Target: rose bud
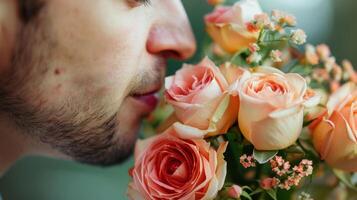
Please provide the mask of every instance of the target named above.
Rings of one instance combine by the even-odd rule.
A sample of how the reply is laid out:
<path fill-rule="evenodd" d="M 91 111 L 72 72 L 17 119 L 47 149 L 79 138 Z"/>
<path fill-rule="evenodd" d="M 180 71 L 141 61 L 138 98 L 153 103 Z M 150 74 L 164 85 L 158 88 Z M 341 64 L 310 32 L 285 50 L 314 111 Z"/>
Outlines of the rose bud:
<path fill-rule="evenodd" d="M 241 195 L 243 191 L 241 187 L 237 185 L 232 185 L 231 187 L 227 188 L 227 195 L 231 198 L 237 199 L 240 198 Z"/>
<path fill-rule="evenodd" d="M 248 48 L 249 44 L 257 41 L 259 34 L 259 30 L 251 27 L 252 26 L 251 22 L 256 14 L 261 14 L 262 12 L 261 8 L 257 0 L 243 0 L 236 3 L 231 7 L 226 7 L 220 6 L 215 8 L 213 12 L 205 16 L 206 29 L 208 33 L 214 41 L 216 43 L 221 46 L 222 49 L 229 53 L 234 53 L 243 49 Z"/>

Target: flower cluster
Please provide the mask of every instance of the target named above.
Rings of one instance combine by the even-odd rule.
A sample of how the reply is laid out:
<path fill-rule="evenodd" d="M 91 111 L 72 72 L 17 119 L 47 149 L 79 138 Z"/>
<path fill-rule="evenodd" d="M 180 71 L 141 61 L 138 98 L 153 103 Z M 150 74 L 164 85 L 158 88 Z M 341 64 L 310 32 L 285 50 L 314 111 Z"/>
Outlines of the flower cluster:
<path fill-rule="evenodd" d="M 254 159 L 253 156 L 248 156 L 245 154 L 243 154 L 240 158 L 240 162 L 244 168 L 256 167 L 256 164 Z"/>
<path fill-rule="evenodd" d="M 328 46 L 324 44 L 317 45 L 316 47 L 308 43 L 305 48 L 305 53 L 304 58 L 302 61 L 303 63 L 314 66 L 312 72 L 310 81 L 314 81 L 320 84 L 328 83 L 330 91 L 335 92 L 341 85 L 340 83 L 350 82 L 357 83 L 357 74 L 354 70 L 352 64 L 347 60 L 343 60 L 342 66 L 337 63 L 335 57 L 332 56 L 330 50 Z"/>
<path fill-rule="evenodd" d="M 337 64 L 328 46 L 323 44 L 316 46 L 307 44 L 304 51 L 296 47 L 305 43 L 308 38 L 303 30 L 294 27 L 297 23 L 295 17 L 285 12 L 274 10 L 269 14 L 263 12 L 257 0 L 241 0 L 230 6 L 220 6 L 225 0 L 207 0 L 210 4 L 216 6 L 212 13 L 205 16 L 206 30 L 212 41 L 205 50 L 207 56 L 197 64 L 186 64 L 173 75 L 165 79 L 164 99 L 173 112 L 164 111 L 167 118 L 161 121 L 156 135 L 150 138 L 138 141 L 135 150 L 135 164 L 129 175 L 134 179 L 129 185 L 128 193 L 129 199 L 164 199 L 223 199 L 244 197 L 248 199 L 266 195 L 276 199 L 276 192 L 282 189 L 293 193 L 297 186 L 303 185 L 303 178 L 313 175 L 314 168 L 325 161 L 331 167 L 348 172 L 357 172 L 357 75 L 350 62 L 344 61 L 341 66 Z M 300 199 L 310 199 L 305 193 L 301 193 Z"/>
<path fill-rule="evenodd" d="M 277 176 L 272 178 L 268 178 L 262 181 L 263 186 L 266 188 L 280 187 L 278 188 L 289 190 L 291 187 L 299 185 L 302 178 L 306 177 L 311 175 L 313 171 L 313 164 L 311 160 L 304 159 L 297 165 L 293 167 L 291 167 L 290 163 L 279 156 L 275 156 L 274 158 L 270 160 L 270 163 L 272 170 Z"/>
<path fill-rule="evenodd" d="M 271 167 L 273 172 L 275 172 L 278 176 L 282 176 L 287 174 L 289 171 L 291 166 L 289 162 L 286 162 L 283 158 L 279 156 L 275 156 L 272 160 L 270 160 Z"/>

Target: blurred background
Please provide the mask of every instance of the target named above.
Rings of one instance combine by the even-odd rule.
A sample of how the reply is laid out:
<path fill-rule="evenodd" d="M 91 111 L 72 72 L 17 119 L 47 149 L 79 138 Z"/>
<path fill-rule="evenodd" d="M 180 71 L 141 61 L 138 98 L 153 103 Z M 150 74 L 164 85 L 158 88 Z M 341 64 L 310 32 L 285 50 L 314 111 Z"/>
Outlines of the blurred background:
<path fill-rule="evenodd" d="M 21 160 L 0 180 L 0 192 L 5 200 L 76 200 L 80 199 L 93 200 L 101 199 L 110 200 L 123 200 L 127 199 L 125 193 L 129 181 L 128 170 L 132 165 L 133 161 L 132 158 L 122 165 L 109 168 L 101 168 L 83 165 L 77 163 L 37 157 L 29 157 Z M 296 16 L 298 21 L 298 26 L 306 31 L 308 35 L 308 42 L 314 44 L 325 43 L 330 45 L 333 53 L 339 61 L 346 58 L 350 60 L 357 66 L 357 24 L 355 24 L 357 19 L 357 0 L 259 0 L 264 10 L 268 12 L 272 9 L 277 9 L 290 12 Z M 182 0 L 187 11 L 193 27 L 197 39 L 198 47 L 206 36 L 204 30 L 203 15 L 211 11 L 212 7 L 208 6 L 205 0 Z M 173 73 L 182 63 L 174 62 L 170 62 L 169 73 Z M 203 56 L 198 52 L 194 58 L 186 62 L 198 62 Z"/>

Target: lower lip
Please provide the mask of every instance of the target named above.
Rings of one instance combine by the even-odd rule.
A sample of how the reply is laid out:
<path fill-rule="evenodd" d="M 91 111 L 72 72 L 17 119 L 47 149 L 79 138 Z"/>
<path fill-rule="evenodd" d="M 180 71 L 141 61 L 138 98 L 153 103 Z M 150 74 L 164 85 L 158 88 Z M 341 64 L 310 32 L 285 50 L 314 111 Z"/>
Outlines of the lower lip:
<path fill-rule="evenodd" d="M 156 107 L 159 101 L 158 95 L 155 93 L 153 94 L 143 95 L 137 96 L 133 96 L 134 99 L 140 102 L 145 105 L 148 110 L 148 112 L 152 112 Z"/>

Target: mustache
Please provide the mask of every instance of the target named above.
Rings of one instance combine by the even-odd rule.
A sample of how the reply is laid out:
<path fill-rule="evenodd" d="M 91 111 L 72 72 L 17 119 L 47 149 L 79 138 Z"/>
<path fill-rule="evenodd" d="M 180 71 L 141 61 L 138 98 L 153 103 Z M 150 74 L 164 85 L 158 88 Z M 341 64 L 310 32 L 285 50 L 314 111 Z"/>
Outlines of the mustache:
<path fill-rule="evenodd" d="M 155 67 L 139 73 L 136 77 L 131 85 L 132 85 L 129 95 L 134 95 L 134 94 L 150 92 L 150 89 L 161 87 L 165 77 L 166 71 L 166 62 L 160 60 L 156 62 Z"/>

